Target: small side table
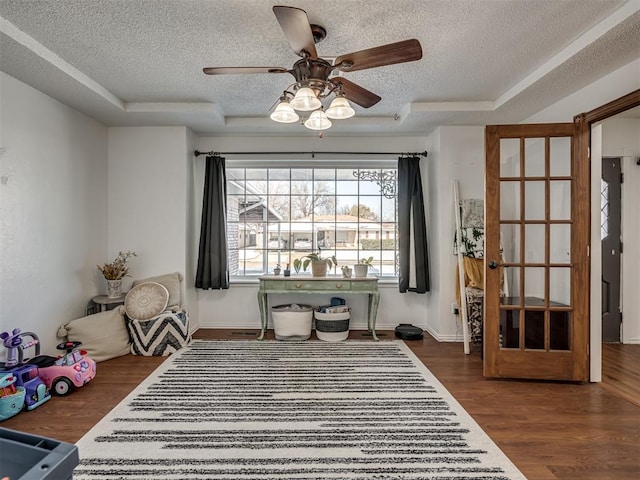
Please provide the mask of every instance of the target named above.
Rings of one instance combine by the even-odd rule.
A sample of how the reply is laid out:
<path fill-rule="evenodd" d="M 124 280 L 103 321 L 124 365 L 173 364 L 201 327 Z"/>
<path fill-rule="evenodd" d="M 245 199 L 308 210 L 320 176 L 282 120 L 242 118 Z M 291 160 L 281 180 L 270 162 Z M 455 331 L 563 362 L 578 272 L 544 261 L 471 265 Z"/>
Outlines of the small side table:
<path fill-rule="evenodd" d="M 123 305 L 125 300 L 125 294 L 123 294 L 118 297 L 114 298 L 110 298 L 106 295 L 99 295 L 92 298 L 92 302 L 98 306 L 100 312 L 103 312 L 113 308 L 119 305 Z"/>

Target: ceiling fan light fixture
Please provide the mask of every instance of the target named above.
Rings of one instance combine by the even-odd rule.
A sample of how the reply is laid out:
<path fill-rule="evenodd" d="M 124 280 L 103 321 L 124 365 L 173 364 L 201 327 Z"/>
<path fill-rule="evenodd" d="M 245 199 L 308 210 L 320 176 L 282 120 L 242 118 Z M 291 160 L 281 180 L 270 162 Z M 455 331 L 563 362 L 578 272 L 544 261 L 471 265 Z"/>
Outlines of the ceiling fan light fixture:
<path fill-rule="evenodd" d="M 303 111 L 310 111 L 315 110 L 321 107 L 322 105 L 316 94 L 311 88 L 307 87 L 300 87 L 297 91 L 294 97 L 290 103 L 292 107 L 296 110 Z"/>
<path fill-rule="evenodd" d="M 329 129 L 332 125 L 331 121 L 327 117 L 324 111 L 322 109 L 313 111 L 309 117 L 304 123 L 305 127 L 306 127 L 312 130 L 324 130 Z"/>
<path fill-rule="evenodd" d="M 271 120 L 275 121 L 279 123 L 293 123 L 298 121 L 299 117 L 286 98 L 282 99 L 270 116 Z"/>
<path fill-rule="evenodd" d="M 415 61 L 422 59 L 422 47 L 417 39 L 410 39 L 344 54 L 329 60 L 318 55 L 316 44 L 326 37 L 326 30 L 321 26 L 309 23 L 307 12 L 300 8 L 281 5 L 274 5 L 272 10 L 286 38 L 296 55 L 302 58 L 295 62 L 290 69 L 278 66 L 216 67 L 204 67 L 203 72 L 208 75 L 243 74 L 280 74 L 289 73 L 294 77 L 295 83 L 289 85 L 283 94 L 276 109 L 270 115 L 271 120 L 281 123 L 291 123 L 301 120 L 297 112 L 313 112 L 304 123 L 309 129 L 322 130 L 332 127 L 330 119 L 346 119 L 355 115 L 351 102 L 363 108 L 370 108 L 380 101 L 381 97 L 341 76 L 331 77 L 333 71 L 350 72 Z M 326 112 L 315 112 L 323 109 L 322 101 L 333 93 L 336 97 Z"/>
<path fill-rule="evenodd" d="M 355 114 L 355 110 L 351 106 L 348 100 L 343 96 L 337 96 L 331 103 L 329 107 L 326 112 L 326 117 L 333 119 L 345 119 L 353 117 Z"/>

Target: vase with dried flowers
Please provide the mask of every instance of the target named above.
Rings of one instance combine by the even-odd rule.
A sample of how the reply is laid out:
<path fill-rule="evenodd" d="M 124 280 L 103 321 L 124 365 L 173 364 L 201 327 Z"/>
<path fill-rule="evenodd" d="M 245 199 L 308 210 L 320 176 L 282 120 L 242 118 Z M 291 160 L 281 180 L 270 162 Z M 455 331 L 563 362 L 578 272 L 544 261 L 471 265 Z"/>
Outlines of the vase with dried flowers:
<path fill-rule="evenodd" d="M 128 276 L 129 272 L 128 260 L 132 257 L 137 256 L 136 252 L 129 251 L 125 252 L 120 251 L 118 255 L 114 261 L 101 265 L 97 265 L 98 270 L 102 273 L 107 282 L 107 298 L 116 298 L 122 296 L 122 281 L 123 277 Z"/>

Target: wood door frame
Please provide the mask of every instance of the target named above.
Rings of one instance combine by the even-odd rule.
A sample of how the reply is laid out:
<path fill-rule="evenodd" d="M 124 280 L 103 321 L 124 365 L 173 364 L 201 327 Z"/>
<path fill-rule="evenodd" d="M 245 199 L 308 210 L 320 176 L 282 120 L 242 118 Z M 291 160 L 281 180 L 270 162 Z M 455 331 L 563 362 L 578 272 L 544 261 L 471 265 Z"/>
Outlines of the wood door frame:
<path fill-rule="evenodd" d="M 591 156 L 592 128 L 596 124 L 630 109 L 640 106 L 640 88 L 598 107 L 590 111 L 576 115 L 573 120 L 578 129 L 577 155 L 579 164 L 588 166 L 590 178 L 592 174 Z M 599 382 L 602 378 L 602 369 L 601 326 L 601 300 L 594 288 L 599 279 L 593 280 L 594 271 L 590 272 L 591 284 L 589 299 L 590 323 L 590 382 Z M 593 225 L 589 225 L 591 251 L 597 247 L 591 235 Z M 593 270 L 600 269 L 599 265 L 593 265 L 593 255 L 590 267 Z M 589 214 L 591 217 L 591 201 L 588 202 Z M 599 254 L 596 259 L 600 261 Z M 591 199 L 591 193 L 587 198 Z M 597 288 L 601 288 L 598 283 Z"/>

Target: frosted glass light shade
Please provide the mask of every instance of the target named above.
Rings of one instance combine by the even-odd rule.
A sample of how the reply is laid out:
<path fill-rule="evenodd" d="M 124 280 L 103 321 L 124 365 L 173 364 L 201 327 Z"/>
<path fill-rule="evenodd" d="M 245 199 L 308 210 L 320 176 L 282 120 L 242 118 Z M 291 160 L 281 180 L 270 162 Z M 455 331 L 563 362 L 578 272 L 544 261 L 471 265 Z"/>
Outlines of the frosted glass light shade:
<path fill-rule="evenodd" d="M 293 123 L 298 121 L 299 117 L 288 101 L 281 101 L 277 106 L 275 110 L 271 113 L 270 118 L 275 121 L 281 123 Z"/>
<path fill-rule="evenodd" d="M 327 117 L 323 110 L 317 110 L 312 112 L 310 116 L 304 123 L 305 127 L 314 130 L 325 130 L 331 127 L 332 125 L 331 121 Z"/>
<path fill-rule="evenodd" d="M 326 112 L 326 116 L 332 119 L 346 119 L 354 116 L 355 112 L 345 97 L 340 96 L 335 98 L 334 98 Z"/>
<path fill-rule="evenodd" d="M 298 89 L 294 97 L 290 103 L 292 107 L 296 110 L 303 111 L 310 111 L 318 109 L 322 106 L 321 101 L 317 97 L 314 91 L 310 88 L 306 87 L 301 87 L 303 88 Z"/>

